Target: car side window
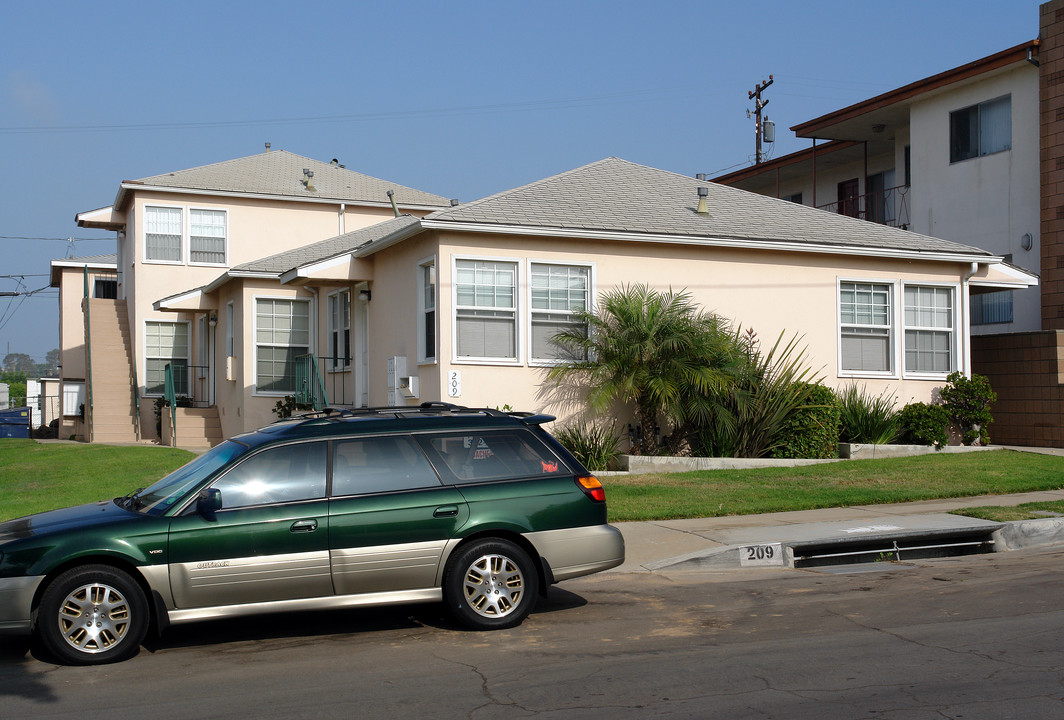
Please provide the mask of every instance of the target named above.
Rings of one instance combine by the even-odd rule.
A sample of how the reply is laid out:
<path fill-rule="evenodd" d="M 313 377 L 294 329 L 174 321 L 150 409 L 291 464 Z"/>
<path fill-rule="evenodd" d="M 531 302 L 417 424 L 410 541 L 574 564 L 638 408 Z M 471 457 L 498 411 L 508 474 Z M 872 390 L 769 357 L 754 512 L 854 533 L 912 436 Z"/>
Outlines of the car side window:
<path fill-rule="evenodd" d="M 324 498 L 326 481 L 326 442 L 315 442 L 289 445 L 269 449 L 252 456 L 233 468 L 212 485 L 221 491 L 223 510 L 279 503 L 301 501 Z"/>
<path fill-rule="evenodd" d="M 332 482 L 332 496 L 339 496 L 375 493 L 422 488 L 439 487 L 441 482 L 423 453 L 414 441 L 408 436 L 376 436 L 335 442 Z"/>
<path fill-rule="evenodd" d="M 428 444 L 441 458 L 446 466 L 459 481 L 486 482 L 495 480 L 548 475 L 568 472 L 567 468 L 544 446 L 526 433 L 518 431 L 451 434 L 429 437 Z"/>

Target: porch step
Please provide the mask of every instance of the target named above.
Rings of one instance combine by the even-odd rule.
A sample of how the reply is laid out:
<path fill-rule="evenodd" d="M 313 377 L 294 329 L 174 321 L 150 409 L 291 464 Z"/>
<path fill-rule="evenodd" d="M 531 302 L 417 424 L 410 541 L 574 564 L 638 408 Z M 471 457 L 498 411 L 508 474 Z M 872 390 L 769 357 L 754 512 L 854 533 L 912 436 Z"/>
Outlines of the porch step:
<path fill-rule="evenodd" d="M 206 408 L 188 408 L 180 407 L 176 408 L 176 445 L 182 447 L 212 447 L 221 443 L 224 439 L 217 407 L 213 406 Z M 163 444 L 171 445 L 175 444 L 170 414 L 167 410 L 162 415 L 162 440 Z"/>

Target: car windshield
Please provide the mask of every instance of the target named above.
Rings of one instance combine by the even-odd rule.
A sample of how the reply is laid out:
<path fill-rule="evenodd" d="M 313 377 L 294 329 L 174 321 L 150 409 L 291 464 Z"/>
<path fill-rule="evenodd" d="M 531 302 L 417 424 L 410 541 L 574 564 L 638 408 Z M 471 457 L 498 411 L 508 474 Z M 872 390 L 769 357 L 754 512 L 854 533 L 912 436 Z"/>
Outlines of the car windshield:
<path fill-rule="evenodd" d="M 161 515 L 186 495 L 191 488 L 233 459 L 241 455 L 249 449 L 246 445 L 230 440 L 217 446 L 178 469 L 149 487 L 128 497 L 129 504 L 128 508 L 154 515 Z"/>

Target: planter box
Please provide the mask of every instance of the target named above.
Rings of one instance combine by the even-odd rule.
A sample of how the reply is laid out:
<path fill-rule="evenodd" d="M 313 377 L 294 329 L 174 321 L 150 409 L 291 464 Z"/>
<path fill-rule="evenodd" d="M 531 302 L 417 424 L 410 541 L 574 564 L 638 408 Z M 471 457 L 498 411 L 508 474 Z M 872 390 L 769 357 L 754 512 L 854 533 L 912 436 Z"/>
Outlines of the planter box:
<path fill-rule="evenodd" d="M 903 457 L 939 453 L 951 453 L 981 451 L 999 449 L 992 446 L 947 446 L 937 450 L 933 446 L 919 445 L 875 444 L 839 443 L 839 456 L 843 459 L 865 459 Z"/>
<path fill-rule="evenodd" d="M 770 467 L 792 467 L 834 462 L 838 460 L 806 459 L 738 458 L 677 457 L 667 456 L 643 456 L 623 455 L 618 458 L 620 470 L 638 474 L 660 472 L 682 472 L 700 470 L 731 469 L 744 469 Z"/>

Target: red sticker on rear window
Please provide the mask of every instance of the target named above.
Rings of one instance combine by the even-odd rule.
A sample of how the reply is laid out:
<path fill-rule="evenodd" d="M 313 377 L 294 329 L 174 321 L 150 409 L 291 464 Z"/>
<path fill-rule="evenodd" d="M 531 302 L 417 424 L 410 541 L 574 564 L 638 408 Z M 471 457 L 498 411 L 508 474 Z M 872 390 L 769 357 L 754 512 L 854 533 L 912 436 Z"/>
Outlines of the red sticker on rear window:
<path fill-rule="evenodd" d="M 541 461 L 543 472 L 548 473 L 554 473 L 558 471 L 558 462 L 551 462 Z"/>

